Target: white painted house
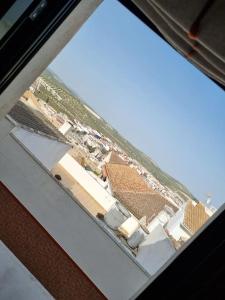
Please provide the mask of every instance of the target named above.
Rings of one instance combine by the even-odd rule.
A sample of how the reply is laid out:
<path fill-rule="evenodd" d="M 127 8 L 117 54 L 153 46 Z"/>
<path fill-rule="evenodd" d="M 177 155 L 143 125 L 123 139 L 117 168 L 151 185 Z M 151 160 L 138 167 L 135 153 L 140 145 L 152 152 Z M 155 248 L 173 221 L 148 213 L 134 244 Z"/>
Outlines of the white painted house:
<path fill-rule="evenodd" d="M 68 191 L 59 183 L 42 163 L 18 140 L 13 133 L 15 125 L 10 119 L 5 118 L 0 120 L 0 182 L 5 185 L 18 200 L 50 235 L 59 246 L 67 253 L 70 258 L 86 275 L 89 279 L 103 294 L 108 299 L 116 300 L 118 299 L 125 300 L 129 299 L 143 286 L 147 283 L 150 278 L 149 274 L 125 248 L 120 244 L 116 238 L 108 233 L 97 219 L 90 215 Z"/>
<path fill-rule="evenodd" d="M 65 121 L 63 125 L 59 128 L 59 131 L 64 135 L 68 134 L 72 127 L 72 124 L 70 122 L 66 121 Z"/>
<path fill-rule="evenodd" d="M 186 202 L 170 220 L 167 225 L 166 228 L 169 234 L 177 241 L 182 240 L 182 241 L 186 241 L 200 229 L 209 218 L 210 216 L 207 208 L 204 204 L 200 202 L 199 203 L 189 200 L 191 201 Z"/>
<path fill-rule="evenodd" d="M 148 271 L 150 275 L 154 275 L 176 252 L 176 251 L 172 243 L 168 237 L 165 231 L 161 225 L 157 225 L 152 231 L 139 246 L 139 249 L 136 257 L 138 262 Z"/>
<path fill-rule="evenodd" d="M 1 143 L 0 148 L 0 181 L 5 184 L 40 223 L 79 266 L 102 292 L 108 299 L 128 299 L 135 292 L 175 253 L 175 249 L 161 226 L 156 226 L 139 246 L 136 258 L 119 242 L 116 236 L 105 231 L 97 219 L 90 216 L 87 212 L 70 193 L 68 194 L 52 175 L 49 171 L 57 164 L 70 176 L 70 191 L 77 190 L 77 184 L 83 188 L 105 211 L 109 211 L 112 206 L 117 200 L 105 189 L 81 166 L 67 153 L 69 146 L 61 136 L 54 136 L 54 132 L 33 115 L 29 115 L 29 123 L 25 123 L 27 111 L 23 104 L 1 121 L 0 132 Z M 130 238 L 139 227 L 139 221 L 132 215 L 118 228 L 125 238 Z M 19 110 L 20 117 L 16 116 Z M 28 125 L 33 126 L 33 130 Z"/>
<path fill-rule="evenodd" d="M 186 241 L 191 237 L 190 233 L 189 233 L 182 227 L 183 219 L 184 221 L 185 208 L 186 204 L 185 203 L 182 207 L 167 224 L 166 229 L 167 229 L 169 234 L 177 241 L 181 240 Z"/>
<path fill-rule="evenodd" d="M 70 181 L 70 183 L 66 183 L 67 187 L 71 189 L 73 192 L 73 185 L 75 185 L 75 182 L 79 183 L 79 184 L 89 195 L 93 197 L 98 204 L 102 206 L 105 211 L 108 211 L 111 207 L 116 201 L 116 199 L 112 196 L 84 169 L 71 155 L 67 154 L 66 154 L 59 160 L 58 164 L 63 170 L 65 175 L 66 172 L 73 180 Z"/>

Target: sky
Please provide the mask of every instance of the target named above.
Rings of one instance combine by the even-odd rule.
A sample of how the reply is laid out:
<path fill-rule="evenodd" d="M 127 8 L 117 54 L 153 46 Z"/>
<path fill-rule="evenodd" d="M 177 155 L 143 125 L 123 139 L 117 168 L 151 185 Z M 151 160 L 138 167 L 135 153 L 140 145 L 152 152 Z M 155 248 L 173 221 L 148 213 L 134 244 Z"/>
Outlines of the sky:
<path fill-rule="evenodd" d="M 81 96 L 83 100 L 133 144 L 149 156 L 165 171 L 187 186 L 192 193 L 201 201 L 205 201 L 207 192 L 212 194 L 212 204 L 217 207 L 225 202 L 225 92 L 217 86 L 153 32 L 119 3 L 115 0 L 105 0 L 51 64 L 50 68 L 69 86 Z"/>

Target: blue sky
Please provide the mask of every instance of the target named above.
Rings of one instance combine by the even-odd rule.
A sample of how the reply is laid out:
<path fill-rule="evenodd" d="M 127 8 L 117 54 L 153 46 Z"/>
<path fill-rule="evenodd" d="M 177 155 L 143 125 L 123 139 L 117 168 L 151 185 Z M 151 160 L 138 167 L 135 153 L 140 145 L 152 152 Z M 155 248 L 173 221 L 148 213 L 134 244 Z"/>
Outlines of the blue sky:
<path fill-rule="evenodd" d="M 213 203 L 216 207 L 225 202 L 225 93 L 175 51 L 115 0 L 105 0 L 53 62 L 50 67 L 98 113 L 130 141 L 153 159 L 164 170 L 186 185 L 200 200 L 205 200 L 208 192 L 212 194 Z"/>

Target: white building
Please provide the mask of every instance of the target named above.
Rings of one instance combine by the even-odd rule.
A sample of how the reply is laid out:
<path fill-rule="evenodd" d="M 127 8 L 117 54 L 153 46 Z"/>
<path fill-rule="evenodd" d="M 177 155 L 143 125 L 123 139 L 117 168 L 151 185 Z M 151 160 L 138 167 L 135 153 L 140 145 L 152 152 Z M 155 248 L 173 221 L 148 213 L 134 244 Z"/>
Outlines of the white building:
<path fill-rule="evenodd" d="M 68 254 L 73 263 L 86 274 L 88 280 L 100 290 L 107 299 L 120 299 L 124 300 L 129 299 L 149 280 L 150 276 L 128 251 L 120 244 L 116 238 L 108 233 L 97 219 L 90 215 L 87 210 L 80 205 L 79 201 L 60 184 L 51 174 L 46 167 L 42 164 L 34 156 L 12 133 L 16 125 L 6 118 L 0 121 L 0 183 L 5 185 L 20 203 L 19 207 L 23 206 L 36 221 L 44 230 L 64 252 Z M 54 264 L 52 267 L 54 272 L 55 267 Z M 82 271 L 79 276 L 83 276 Z"/>
<path fill-rule="evenodd" d="M 180 240 L 185 241 L 187 240 L 200 229 L 209 218 L 210 216 L 208 213 L 207 208 L 201 202 L 197 203 L 193 201 L 190 200 L 182 206 L 182 208 L 178 210 L 178 211 L 171 219 L 168 223 L 166 227 L 166 228 L 168 232 L 174 239 L 178 241 Z"/>
<path fill-rule="evenodd" d="M 59 128 L 59 131 L 64 135 L 68 134 L 72 127 L 72 124 L 70 122 L 66 121 L 65 121 L 63 125 Z"/>
<path fill-rule="evenodd" d="M 182 208 L 178 210 L 178 211 L 174 216 L 168 223 L 166 227 L 166 230 L 167 228 L 169 234 L 177 241 L 181 240 L 183 241 L 187 241 L 191 236 L 191 235 L 182 225 L 184 220 L 185 208 L 186 204 L 184 204 Z"/>
<path fill-rule="evenodd" d="M 138 262 L 143 265 L 145 269 L 149 272 L 149 274 L 153 275 L 172 257 L 176 252 L 176 251 L 172 243 L 161 225 L 157 225 L 152 231 L 139 246 L 139 249 L 136 257 Z"/>
<path fill-rule="evenodd" d="M 96 202 L 107 212 L 114 203 L 115 203 L 116 199 L 111 196 L 85 169 L 72 157 L 68 154 L 66 154 L 58 161 L 58 168 L 53 168 L 53 173 L 58 172 L 57 170 L 60 170 L 64 172 L 58 174 L 62 177 L 62 181 L 66 178 L 64 183 L 66 187 L 68 187 L 72 192 L 75 188 L 77 182 Z M 70 180 L 67 179 L 69 176 Z"/>

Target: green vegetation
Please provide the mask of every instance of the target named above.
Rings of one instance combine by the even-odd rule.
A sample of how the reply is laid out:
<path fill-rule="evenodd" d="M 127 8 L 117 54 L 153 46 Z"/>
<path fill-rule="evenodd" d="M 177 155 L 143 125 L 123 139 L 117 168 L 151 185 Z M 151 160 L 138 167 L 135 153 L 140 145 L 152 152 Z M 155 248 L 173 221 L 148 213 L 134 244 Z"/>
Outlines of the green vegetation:
<path fill-rule="evenodd" d="M 39 93 L 36 93 L 36 96 L 47 102 L 58 112 L 65 113 L 71 120 L 75 119 L 81 122 L 82 124 L 87 125 L 100 132 L 111 140 L 127 153 L 127 155 L 136 160 L 152 174 L 155 178 L 159 180 L 162 185 L 166 186 L 175 191 L 185 200 L 187 199 L 186 195 L 195 200 L 195 198 L 185 186 L 175 179 L 163 171 L 146 155 L 135 147 L 123 137 L 103 119 L 99 119 L 89 112 L 84 106 L 84 102 L 62 82 L 60 78 L 52 72 L 47 70 L 41 75 L 44 79 L 50 86 L 54 87 L 54 90 L 61 96 L 63 100 L 59 101 L 49 92 L 46 89 L 42 88 Z"/>

